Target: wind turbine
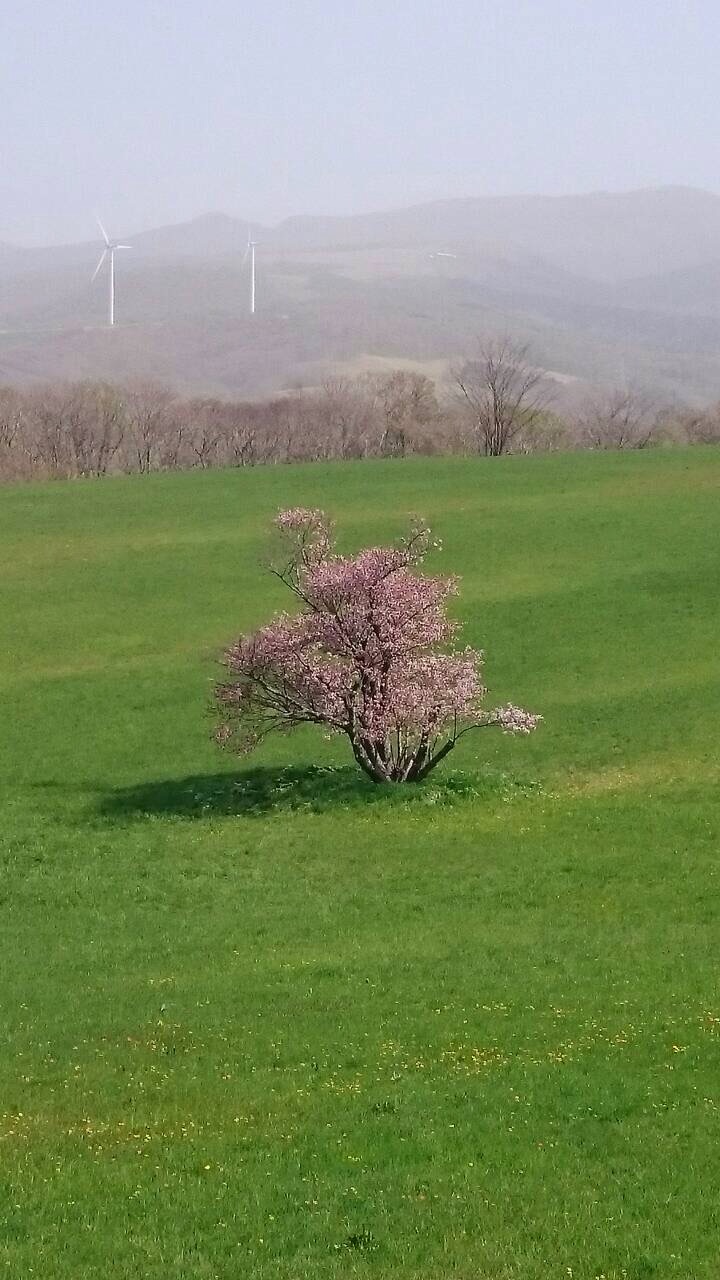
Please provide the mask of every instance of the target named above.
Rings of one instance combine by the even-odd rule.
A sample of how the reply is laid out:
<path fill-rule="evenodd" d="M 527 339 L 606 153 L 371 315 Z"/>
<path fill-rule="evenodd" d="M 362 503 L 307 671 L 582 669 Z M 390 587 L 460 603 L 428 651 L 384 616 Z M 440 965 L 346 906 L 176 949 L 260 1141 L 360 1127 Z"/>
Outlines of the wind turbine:
<path fill-rule="evenodd" d="M 248 232 L 248 241 L 242 264 L 244 266 L 249 256 L 250 260 L 250 314 L 254 316 L 256 308 L 256 252 L 257 242 L 252 239 L 251 230 L 249 227 Z"/>
<path fill-rule="evenodd" d="M 112 328 L 115 324 L 115 272 L 114 255 L 117 250 L 131 249 L 131 246 L 117 241 L 111 241 L 101 221 L 97 218 L 98 223 L 105 243 L 101 256 L 92 278 L 94 282 L 106 260 L 109 259 L 109 324 Z"/>

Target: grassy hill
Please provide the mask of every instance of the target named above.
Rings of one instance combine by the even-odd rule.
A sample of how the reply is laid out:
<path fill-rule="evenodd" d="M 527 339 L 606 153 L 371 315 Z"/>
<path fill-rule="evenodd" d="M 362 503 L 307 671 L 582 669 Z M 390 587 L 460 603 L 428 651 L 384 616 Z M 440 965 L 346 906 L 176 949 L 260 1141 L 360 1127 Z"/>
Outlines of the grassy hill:
<path fill-rule="evenodd" d="M 709 1277 L 717 1276 L 720 994 L 717 985 L 718 779 L 717 547 L 720 543 L 720 453 L 698 449 L 647 454 L 353 464 L 132 478 L 3 490 L 1 860 L 0 1271 L 10 1277 L 319 1280 L 351 1275 L 388 1280 Z M 343 746 L 311 733 L 282 739 L 240 767 L 211 746 L 205 712 L 217 652 L 235 633 L 264 619 L 283 599 L 259 568 L 267 521 L 280 505 L 320 504 L 335 515 L 348 548 L 394 535 L 410 511 L 427 515 L 445 545 L 436 563 L 463 576 L 460 609 L 468 642 L 486 647 L 491 692 L 545 713 L 545 725 L 529 741 L 471 735 L 440 775 L 412 793 L 381 791 L 357 778 Z"/>

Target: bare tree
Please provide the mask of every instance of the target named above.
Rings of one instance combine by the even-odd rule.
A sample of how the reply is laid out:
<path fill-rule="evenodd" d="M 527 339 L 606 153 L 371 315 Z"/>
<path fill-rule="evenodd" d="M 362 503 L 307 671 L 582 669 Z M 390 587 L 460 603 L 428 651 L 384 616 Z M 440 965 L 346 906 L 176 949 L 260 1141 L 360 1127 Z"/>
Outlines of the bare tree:
<path fill-rule="evenodd" d="M 53 475 L 103 475 L 111 468 L 123 441 L 125 429 L 124 406 L 118 390 L 110 384 L 85 381 L 41 387 L 29 393 L 25 401 L 27 428 L 25 433 L 26 447 L 35 469 Z"/>
<path fill-rule="evenodd" d="M 56 476 L 68 475 L 68 463 L 64 440 L 65 404 L 61 389 L 56 386 L 42 386 L 29 391 L 25 397 L 25 420 L 24 445 L 34 474 Z"/>
<path fill-rule="evenodd" d="M 514 341 L 507 336 L 483 343 L 477 358 L 469 360 L 455 372 L 455 381 L 459 395 L 469 415 L 476 448 L 488 456 L 498 456 L 508 451 L 523 432 L 527 435 L 534 429 L 547 408 L 549 398 L 544 383 L 542 371 L 530 363 L 528 346 Z"/>
<path fill-rule="evenodd" d="M 126 426 L 123 402 L 117 388 L 110 384 L 87 381 L 69 386 L 67 394 L 66 421 L 66 442 L 70 457 L 69 463 L 72 474 L 99 476 L 106 474 L 122 445 Z"/>
<path fill-rule="evenodd" d="M 254 465 L 259 459 L 257 426 L 249 407 L 243 404 L 233 404 L 228 406 L 228 411 L 225 440 L 226 461 L 232 466 L 241 467 Z"/>
<path fill-rule="evenodd" d="M 130 384 L 121 391 L 126 415 L 128 438 L 138 471 L 143 474 L 170 466 L 176 465 L 184 424 L 178 420 L 176 397 L 166 386 L 150 381 L 143 381 Z"/>
<path fill-rule="evenodd" d="M 526 455 L 555 452 L 572 449 L 573 439 L 567 422 L 563 417 L 552 411 L 545 411 L 521 429 L 513 444 L 513 451 Z"/>
<path fill-rule="evenodd" d="M 362 457 L 367 451 L 373 407 L 372 398 L 364 393 L 368 390 L 359 379 L 350 379 L 346 377 L 329 377 L 322 384 L 318 407 L 320 416 L 326 426 L 329 439 L 334 450 L 334 455 L 344 459 Z"/>
<path fill-rule="evenodd" d="M 720 404 L 716 404 L 705 410 L 699 410 L 688 412 L 681 416 L 679 423 L 682 436 L 689 444 L 720 444 Z"/>
<path fill-rule="evenodd" d="M 186 425 L 185 435 L 197 466 L 204 469 L 218 464 L 220 450 L 227 433 L 227 403 L 213 397 L 191 400 L 184 405 L 183 415 Z"/>
<path fill-rule="evenodd" d="M 32 461 L 27 448 L 27 412 L 21 393 L 11 386 L 0 387 L 0 479 L 13 479 L 32 474 Z"/>
<path fill-rule="evenodd" d="M 580 444 L 597 449 L 643 449 L 652 444 L 657 434 L 660 423 L 660 417 L 656 408 L 648 397 L 639 391 L 625 388 L 600 394 L 591 400 L 578 416 L 577 423 Z"/>
<path fill-rule="evenodd" d="M 434 385 L 426 376 L 419 373 L 397 370 L 380 380 L 378 387 L 378 396 L 382 417 L 382 432 L 379 448 L 380 455 L 394 457 L 403 456 L 415 448 L 424 428 L 437 417 L 438 409 Z"/>
<path fill-rule="evenodd" d="M 23 405 L 21 395 L 12 387 L 0 387 L 0 448 L 9 450 L 13 448 L 19 435 L 23 417 Z"/>

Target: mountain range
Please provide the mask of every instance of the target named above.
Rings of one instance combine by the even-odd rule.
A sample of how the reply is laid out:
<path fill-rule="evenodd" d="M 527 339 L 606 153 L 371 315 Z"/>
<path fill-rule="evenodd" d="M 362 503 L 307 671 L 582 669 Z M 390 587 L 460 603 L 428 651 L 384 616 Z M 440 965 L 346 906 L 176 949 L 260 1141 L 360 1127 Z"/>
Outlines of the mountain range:
<path fill-rule="evenodd" d="M 258 311 L 248 315 L 247 222 L 219 213 L 135 234 L 111 225 L 112 235 L 127 234 L 133 250 L 117 255 L 117 327 L 106 328 L 107 280 L 90 280 L 102 246 L 99 236 L 82 244 L 32 249 L 0 243 L 0 382 L 24 383 L 60 378 L 156 378 L 187 392 L 253 397 L 301 385 L 313 385 L 332 371 L 356 371 L 382 360 L 436 369 L 472 353 L 481 339 L 500 331 L 530 342 L 538 364 L 582 385 L 632 383 L 667 399 L 696 404 L 720 398 L 720 196 L 689 187 L 559 197 L 531 196 L 454 199 L 371 215 L 291 218 L 274 227 L 251 226 L 257 244 Z"/>

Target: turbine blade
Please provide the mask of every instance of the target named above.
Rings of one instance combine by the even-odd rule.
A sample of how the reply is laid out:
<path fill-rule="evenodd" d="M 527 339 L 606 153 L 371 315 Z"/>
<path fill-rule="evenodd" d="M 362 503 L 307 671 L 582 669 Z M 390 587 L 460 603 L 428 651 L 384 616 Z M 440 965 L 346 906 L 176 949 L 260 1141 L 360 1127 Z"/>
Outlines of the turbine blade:
<path fill-rule="evenodd" d="M 103 236 L 106 246 L 109 247 L 110 243 L 109 237 L 103 224 L 99 217 L 96 218 L 97 222 Z"/>
<path fill-rule="evenodd" d="M 246 263 L 250 252 L 250 245 L 248 242 L 241 264 L 243 267 Z"/>
<path fill-rule="evenodd" d="M 132 246 L 127 244 L 117 244 L 113 246 L 116 249 L 132 249 Z"/>
<path fill-rule="evenodd" d="M 94 272 L 91 279 L 91 283 L 95 280 L 105 261 L 108 254 L 108 250 L 109 249 L 105 248 L 102 253 L 100 259 Z"/>

